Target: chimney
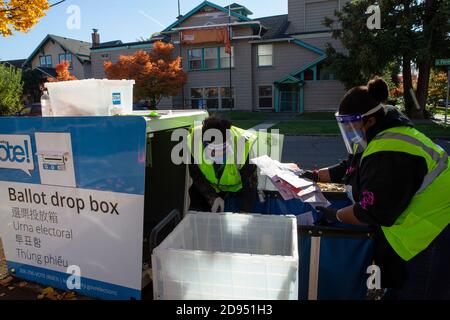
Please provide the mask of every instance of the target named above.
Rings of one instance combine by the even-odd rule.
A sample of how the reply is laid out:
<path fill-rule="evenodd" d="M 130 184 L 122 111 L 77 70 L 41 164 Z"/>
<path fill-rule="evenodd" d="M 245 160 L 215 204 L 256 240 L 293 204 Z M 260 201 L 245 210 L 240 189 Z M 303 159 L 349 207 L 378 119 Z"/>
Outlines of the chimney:
<path fill-rule="evenodd" d="M 100 43 L 100 34 L 98 33 L 98 29 L 93 29 L 92 38 L 92 47 L 97 47 Z"/>

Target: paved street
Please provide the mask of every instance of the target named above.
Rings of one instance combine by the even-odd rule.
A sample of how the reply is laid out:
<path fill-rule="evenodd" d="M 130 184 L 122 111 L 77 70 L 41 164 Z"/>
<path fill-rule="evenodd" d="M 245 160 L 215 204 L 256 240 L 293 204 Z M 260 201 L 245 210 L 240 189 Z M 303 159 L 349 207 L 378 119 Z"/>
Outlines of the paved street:
<path fill-rule="evenodd" d="M 285 162 L 293 162 L 298 164 L 303 168 L 308 169 L 319 168 L 332 165 L 338 162 L 346 157 L 346 152 L 344 144 L 340 136 L 333 137 L 313 136 L 287 136 L 285 137 L 282 161 Z M 445 149 L 450 154 L 450 140 L 436 140 L 436 143 Z"/>

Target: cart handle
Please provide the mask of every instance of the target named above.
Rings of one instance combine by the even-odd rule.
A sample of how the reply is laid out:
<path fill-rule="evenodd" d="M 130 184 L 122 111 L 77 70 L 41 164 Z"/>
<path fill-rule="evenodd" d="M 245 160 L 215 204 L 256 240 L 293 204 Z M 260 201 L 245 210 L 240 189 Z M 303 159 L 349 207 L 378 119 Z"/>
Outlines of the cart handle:
<path fill-rule="evenodd" d="M 174 209 L 152 229 L 150 236 L 150 254 L 151 254 L 158 244 L 157 245 L 157 240 L 159 233 L 166 225 L 173 220 L 178 224 L 181 220 L 181 217 L 180 212 L 178 209 Z"/>

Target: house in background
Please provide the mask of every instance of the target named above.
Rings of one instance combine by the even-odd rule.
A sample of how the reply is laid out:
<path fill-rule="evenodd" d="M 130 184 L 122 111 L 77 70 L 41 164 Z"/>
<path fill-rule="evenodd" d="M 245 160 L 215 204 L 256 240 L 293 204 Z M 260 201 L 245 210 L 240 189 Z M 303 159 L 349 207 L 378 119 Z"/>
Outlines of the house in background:
<path fill-rule="evenodd" d="M 94 33 L 92 35 L 93 40 L 91 50 L 91 69 L 93 78 L 101 79 L 106 78 L 104 70 L 104 62 L 109 61 L 116 63 L 121 55 L 133 55 L 137 50 L 151 51 L 155 42 L 159 40 L 166 40 L 166 37 L 152 37 L 150 40 L 125 43 L 119 40 L 117 40 L 101 43 L 100 40 L 100 35 L 97 29 L 94 29 Z"/>
<path fill-rule="evenodd" d="M 70 66 L 69 70 L 73 75 L 79 79 L 91 78 L 91 60 L 90 53 L 91 43 L 67 38 L 49 34 L 44 39 L 26 60 L 23 65 L 23 69 L 28 69 L 37 70 L 42 73 L 43 78 L 56 76 L 55 66 L 62 61 L 65 60 L 70 62 Z"/>
<path fill-rule="evenodd" d="M 23 68 L 29 68 L 41 71 L 43 79 L 55 75 L 55 66 L 64 59 L 71 62 L 70 72 L 79 79 L 94 78 L 102 79 L 106 77 L 104 70 L 104 61 L 117 62 L 120 55 L 130 55 L 139 50 L 152 50 L 154 42 L 160 40 L 173 43 L 175 47 L 174 55 L 181 55 L 184 69 L 187 74 L 187 82 L 178 96 L 163 99 L 157 107 L 161 109 L 206 108 L 212 110 L 227 110 L 231 109 L 253 111 L 302 112 L 335 110 L 344 93 L 344 86 L 325 66 L 326 55 L 325 50 L 328 42 L 339 52 L 346 52 L 340 42 L 331 37 L 331 32 L 322 25 L 325 17 L 334 18 L 334 11 L 338 11 L 350 0 L 288 0 L 288 14 L 257 18 L 249 18 L 253 14 L 249 8 L 236 3 L 223 7 L 206 0 L 184 15 L 179 16 L 174 23 L 149 40 L 127 43 L 117 40 L 102 43 L 97 28 L 92 31 L 92 43 L 51 35 L 47 36 L 23 64 Z"/>
<path fill-rule="evenodd" d="M 22 67 L 26 59 L 17 59 L 15 60 L 10 60 L 0 61 L 0 63 L 4 64 L 5 65 L 13 67 L 17 69 L 22 69 Z"/>
<path fill-rule="evenodd" d="M 331 32 L 321 24 L 326 16 L 333 18 L 335 10 L 339 10 L 349 0 L 288 0 L 288 14 L 251 19 L 252 12 L 244 6 L 234 3 L 224 8 L 207 0 L 180 18 L 160 33 L 169 37 L 171 42 L 177 46 L 176 53 L 181 49 L 184 70 L 188 73 L 188 82 L 183 89 L 184 104 L 194 108 L 252 110 L 273 110 L 279 112 L 294 112 L 335 110 L 344 92 L 344 86 L 322 65 L 326 58 L 325 49 L 327 42 L 331 43 L 338 51 L 343 50 L 341 44 L 331 37 Z M 228 34 L 228 28 L 231 29 L 231 44 L 222 38 L 224 33 Z M 177 97 L 172 100 L 175 106 L 180 105 L 183 98 Z M 227 52 L 226 47 L 231 45 L 231 57 Z"/>

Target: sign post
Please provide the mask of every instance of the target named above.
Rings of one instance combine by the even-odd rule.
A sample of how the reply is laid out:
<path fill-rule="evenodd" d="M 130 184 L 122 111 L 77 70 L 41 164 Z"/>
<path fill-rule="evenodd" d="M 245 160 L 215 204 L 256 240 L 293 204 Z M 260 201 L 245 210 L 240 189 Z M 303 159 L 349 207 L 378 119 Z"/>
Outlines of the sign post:
<path fill-rule="evenodd" d="M 437 59 L 435 64 L 437 65 L 435 66 L 447 66 L 447 77 L 448 75 L 447 84 L 447 89 L 445 101 L 445 124 L 447 124 L 448 116 L 449 95 L 450 87 L 450 59 Z"/>

